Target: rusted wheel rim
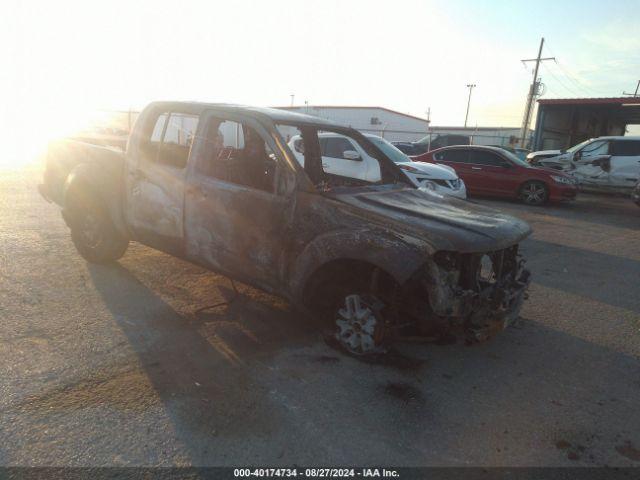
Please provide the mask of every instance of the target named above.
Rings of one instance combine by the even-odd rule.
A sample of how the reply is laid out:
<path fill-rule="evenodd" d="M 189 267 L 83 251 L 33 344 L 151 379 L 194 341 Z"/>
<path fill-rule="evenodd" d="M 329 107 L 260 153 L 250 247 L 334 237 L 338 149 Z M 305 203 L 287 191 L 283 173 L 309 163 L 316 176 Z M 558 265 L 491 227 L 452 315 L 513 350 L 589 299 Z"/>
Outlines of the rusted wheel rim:
<path fill-rule="evenodd" d="M 338 310 L 335 322 L 337 327 L 335 337 L 345 349 L 354 354 L 361 355 L 381 352 L 380 342 L 381 344 L 383 324 L 376 313 L 375 308 L 360 295 L 356 294 L 345 296 L 345 307 Z"/>

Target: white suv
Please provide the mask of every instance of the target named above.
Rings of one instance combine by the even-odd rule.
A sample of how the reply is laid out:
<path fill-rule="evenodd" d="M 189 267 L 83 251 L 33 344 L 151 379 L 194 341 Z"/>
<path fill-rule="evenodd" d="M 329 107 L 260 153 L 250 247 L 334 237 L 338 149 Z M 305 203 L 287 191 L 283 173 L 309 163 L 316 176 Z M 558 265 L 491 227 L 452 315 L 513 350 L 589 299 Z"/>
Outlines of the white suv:
<path fill-rule="evenodd" d="M 610 136 L 593 138 L 565 150 L 553 150 L 533 152 L 527 155 L 527 159 L 534 165 L 562 170 L 574 175 L 581 186 L 604 190 L 623 190 L 632 189 L 640 179 L 640 136 Z"/>
<path fill-rule="evenodd" d="M 379 161 L 367 154 L 361 146 L 347 137 L 336 133 L 319 133 L 318 137 L 320 142 L 323 169 L 328 173 L 341 176 L 360 179 L 370 182 L 376 182 L 381 179 Z M 376 135 L 364 134 L 367 138 L 392 160 L 415 186 L 460 198 L 466 198 L 466 188 L 464 182 L 458 176 L 454 169 L 448 166 L 413 161 L 388 141 Z M 302 138 L 297 135 L 290 139 L 289 146 L 294 153 L 299 163 L 304 167 L 304 155 Z"/>

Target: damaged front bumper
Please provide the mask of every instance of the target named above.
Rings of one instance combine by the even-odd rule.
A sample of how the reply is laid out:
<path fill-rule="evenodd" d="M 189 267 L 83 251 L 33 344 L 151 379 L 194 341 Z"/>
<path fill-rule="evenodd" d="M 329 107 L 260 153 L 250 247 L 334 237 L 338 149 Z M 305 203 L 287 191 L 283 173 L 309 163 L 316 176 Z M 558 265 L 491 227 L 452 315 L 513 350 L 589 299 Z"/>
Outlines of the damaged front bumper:
<path fill-rule="evenodd" d="M 465 330 L 469 338 L 478 341 L 482 341 L 488 338 L 497 331 L 502 330 L 515 322 L 518 318 L 525 299 L 527 298 L 527 291 L 530 281 L 530 271 L 524 268 L 524 260 L 520 258 L 520 265 L 513 279 L 506 283 L 489 287 L 478 295 L 471 307 L 472 312 L 466 325 Z"/>
<path fill-rule="evenodd" d="M 441 331 L 462 331 L 466 339 L 472 341 L 482 341 L 513 323 L 518 317 L 524 301 L 527 295 L 526 291 L 530 282 L 530 273 L 525 267 L 525 262 L 518 253 L 517 245 L 506 249 L 487 253 L 461 254 L 454 252 L 439 252 L 421 270 L 418 280 L 418 291 L 414 290 L 413 298 L 414 306 L 414 316 L 419 311 L 418 319 L 428 331 L 435 326 Z M 428 293 L 426 301 L 419 291 Z"/>

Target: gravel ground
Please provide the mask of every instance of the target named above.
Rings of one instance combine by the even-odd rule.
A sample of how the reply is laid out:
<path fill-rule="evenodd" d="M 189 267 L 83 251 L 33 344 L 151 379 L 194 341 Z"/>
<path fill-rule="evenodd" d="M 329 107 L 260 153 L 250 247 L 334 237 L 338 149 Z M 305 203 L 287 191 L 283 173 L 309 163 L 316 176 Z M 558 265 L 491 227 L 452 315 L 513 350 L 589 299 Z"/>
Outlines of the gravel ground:
<path fill-rule="evenodd" d="M 42 200 L 34 189 L 39 179 L 36 168 L 0 173 L 0 465 L 110 466 L 137 465 L 325 465 L 468 466 L 640 466 L 640 209 L 624 198 L 583 195 L 574 203 L 534 209 L 514 203 L 480 200 L 529 221 L 535 234 L 522 245 L 534 278 L 519 324 L 485 344 L 469 347 L 461 345 L 402 344 L 385 364 L 368 364 L 337 352 L 323 342 L 317 328 L 280 300 L 240 284 L 240 296 L 229 306 L 197 313 L 197 308 L 233 297 L 229 280 L 135 243 L 117 266 L 90 266 L 75 252 L 57 207 Z"/>

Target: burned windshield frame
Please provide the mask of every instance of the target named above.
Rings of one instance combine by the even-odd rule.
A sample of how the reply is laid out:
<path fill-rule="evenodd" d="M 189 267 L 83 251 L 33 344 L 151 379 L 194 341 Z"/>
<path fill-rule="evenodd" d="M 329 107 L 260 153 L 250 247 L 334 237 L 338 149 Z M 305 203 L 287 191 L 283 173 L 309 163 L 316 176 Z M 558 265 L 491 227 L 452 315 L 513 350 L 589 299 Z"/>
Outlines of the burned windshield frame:
<path fill-rule="evenodd" d="M 357 187 L 386 185 L 399 183 L 408 187 L 415 188 L 402 173 L 393 160 L 367 137 L 356 130 L 328 125 L 320 125 L 300 123 L 275 122 L 276 129 L 294 158 L 298 158 L 289 146 L 291 138 L 297 135 L 302 135 L 305 162 L 303 166 L 296 160 L 300 168 L 305 171 L 309 180 L 316 186 L 322 185 L 323 190 L 339 187 Z M 356 141 L 361 148 L 370 156 L 379 162 L 381 180 L 377 182 L 372 182 L 350 177 L 343 177 L 346 184 L 334 185 L 331 179 L 336 177 L 323 171 L 320 153 L 318 134 L 321 132 L 335 133 Z M 317 144 L 318 148 L 309 148 L 309 141 Z M 307 155 L 316 165 L 308 164 Z M 305 139 L 305 131 L 307 136 L 311 135 L 314 137 Z M 317 149 L 317 159 L 314 153 Z"/>

